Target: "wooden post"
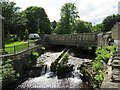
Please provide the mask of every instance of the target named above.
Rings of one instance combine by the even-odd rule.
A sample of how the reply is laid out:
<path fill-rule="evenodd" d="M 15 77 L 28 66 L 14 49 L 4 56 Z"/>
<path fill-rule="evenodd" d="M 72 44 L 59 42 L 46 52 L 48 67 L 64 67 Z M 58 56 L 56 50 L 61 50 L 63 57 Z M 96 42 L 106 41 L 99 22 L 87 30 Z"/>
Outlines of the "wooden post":
<path fill-rule="evenodd" d="M 28 42 L 28 50 L 29 48 L 29 40 Z"/>
<path fill-rule="evenodd" d="M 15 44 L 14 46 L 14 55 L 16 53 Z"/>

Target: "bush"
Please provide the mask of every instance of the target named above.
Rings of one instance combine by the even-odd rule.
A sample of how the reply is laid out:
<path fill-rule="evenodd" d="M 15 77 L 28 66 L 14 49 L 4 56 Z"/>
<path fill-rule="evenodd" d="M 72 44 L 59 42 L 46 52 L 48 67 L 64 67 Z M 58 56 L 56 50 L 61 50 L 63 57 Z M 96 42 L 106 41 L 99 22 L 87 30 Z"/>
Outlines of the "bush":
<path fill-rule="evenodd" d="M 95 79 L 95 81 L 93 87 L 94 88 L 100 88 L 103 81 L 104 80 L 105 72 L 101 72 L 97 74 L 94 79 Z"/>
<path fill-rule="evenodd" d="M 6 60 L 8 61 L 3 61 L 2 64 L 2 66 L 0 66 L 1 70 L 0 71 L 2 72 L 1 76 L 2 78 L 0 78 L 1 79 L 2 79 L 3 85 L 3 86 L 12 81 L 16 81 L 17 79 L 18 76 L 19 78 L 19 74 L 16 74 L 16 73 L 12 65 L 13 65 L 12 60 L 10 59 Z"/>
<path fill-rule="evenodd" d="M 96 72 L 100 71 L 98 70 L 103 70 L 104 67 L 103 66 L 102 62 L 99 61 L 99 62 L 94 63 L 92 66 L 92 70 Z"/>
<path fill-rule="evenodd" d="M 116 52 L 116 47 L 115 46 L 109 47 L 110 46 L 106 46 L 102 48 L 98 48 L 95 53 L 96 53 L 97 57 L 96 56 L 95 60 L 99 60 L 97 61 L 102 60 L 106 63 L 107 63 L 109 59 L 111 54 L 110 55 L 111 52 L 114 53 Z"/>
<path fill-rule="evenodd" d="M 103 71 L 104 67 L 103 63 L 105 63 L 103 62 L 107 63 L 109 59 L 111 54 L 109 53 L 116 53 L 116 46 L 108 47 L 110 46 L 104 46 L 106 47 L 98 48 L 97 48 L 96 52 L 95 52 L 97 56 L 95 59 L 94 64 L 92 66 L 92 70 L 96 72 L 95 78 L 93 79 L 95 79 L 94 83 L 93 88 L 100 88 L 102 83 L 104 79 L 105 72 Z"/>
<path fill-rule="evenodd" d="M 116 46 L 112 46 L 111 49 L 112 53 L 116 53 L 117 51 L 116 50 Z"/>
<path fill-rule="evenodd" d="M 32 55 L 36 57 L 40 56 L 39 55 L 39 53 L 37 52 L 32 52 Z"/>
<path fill-rule="evenodd" d="M 24 66 L 24 69 L 28 70 L 34 66 L 32 65 L 35 65 L 37 58 L 39 55 L 39 53 L 37 52 L 32 52 L 30 56 L 31 57 L 26 58 L 29 59 L 24 63 L 23 68 Z"/>
<path fill-rule="evenodd" d="M 45 50 L 46 48 L 45 47 L 41 47 L 41 50 Z"/>

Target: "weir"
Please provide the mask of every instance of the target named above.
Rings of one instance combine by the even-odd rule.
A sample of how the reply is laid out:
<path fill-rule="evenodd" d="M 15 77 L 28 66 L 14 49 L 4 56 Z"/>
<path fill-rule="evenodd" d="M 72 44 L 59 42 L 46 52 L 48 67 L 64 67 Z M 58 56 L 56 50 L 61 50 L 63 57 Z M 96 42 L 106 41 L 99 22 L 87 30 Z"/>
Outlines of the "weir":
<path fill-rule="evenodd" d="M 44 62 L 44 66 L 41 72 L 42 72 L 42 74 L 36 77 L 34 77 L 30 79 L 29 79 L 21 84 L 21 85 L 18 86 L 16 90 L 23 89 L 27 89 L 27 88 L 31 89 L 36 88 L 84 88 L 82 84 L 82 80 L 80 79 L 80 75 L 81 75 L 78 68 L 79 68 L 79 65 L 83 63 L 81 62 L 91 62 L 91 60 L 90 59 L 86 59 L 78 58 L 73 56 L 69 56 L 67 60 L 67 63 L 65 64 L 72 64 L 73 66 L 73 71 L 72 71 L 69 73 L 68 73 L 66 77 L 59 79 L 57 75 L 55 75 L 57 74 L 50 71 L 50 66 L 53 61 L 54 61 L 53 59 L 57 57 L 60 57 L 58 56 L 62 53 L 60 52 L 47 52 L 43 54 L 37 59 L 38 63 L 42 62 L 40 61 Z M 75 60 L 70 60 L 73 59 Z M 86 86 L 85 88 L 87 88 Z"/>

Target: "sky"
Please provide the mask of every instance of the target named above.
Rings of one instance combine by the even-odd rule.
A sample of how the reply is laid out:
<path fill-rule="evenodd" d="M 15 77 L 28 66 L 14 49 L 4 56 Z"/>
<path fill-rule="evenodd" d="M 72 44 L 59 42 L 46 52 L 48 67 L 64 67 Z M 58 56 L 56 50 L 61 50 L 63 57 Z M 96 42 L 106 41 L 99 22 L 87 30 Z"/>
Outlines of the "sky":
<path fill-rule="evenodd" d="M 30 6 L 35 6 L 42 7 L 44 8 L 46 13 L 47 13 L 48 17 L 49 18 L 51 22 L 55 20 L 58 21 L 59 21 L 60 17 L 60 10 L 65 3 L 75 3 L 76 6 L 78 10 L 80 18 L 80 20 L 89 21 L 87 22 L 92 22 L 93 25 L 97 24 L 102 23 L 102 21 L 105 17 L 113 14 L 117 14 L 118 12 L 118 4 L 119 0 L 10 0 L 8 1 L 12 1 L 16 3 L 16 7 L 17 6 L 21 7 L 21 10 L 25 10 L 25 9 Z"/>

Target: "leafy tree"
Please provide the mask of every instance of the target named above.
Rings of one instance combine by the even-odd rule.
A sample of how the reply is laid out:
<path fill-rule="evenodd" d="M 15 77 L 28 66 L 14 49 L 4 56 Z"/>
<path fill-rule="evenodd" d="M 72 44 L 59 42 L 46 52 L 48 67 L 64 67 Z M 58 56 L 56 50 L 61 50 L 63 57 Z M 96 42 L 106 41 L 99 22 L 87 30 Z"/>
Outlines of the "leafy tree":
<path fill-rule="evenodd" d="M 81 20 L 77 20 L 76 22 L 76 26 L 75 27 L 76 33 L 84 33 L 91 32 L 91 30 L 92 26 L 90 22 L 86 22 Z"/>
<path fill-rule="evenodd" d="M 17 22 L 17 33 L 15 33 L 19 36 L 17 37 L 20 37 L 21 41 L 22 40 L 26 39 L 24 38 L 26 34 L 26 29 L 28 32 L 27 28 L 27 24 L 28 20 L 26 17 L 26 15 L 24 11 L 20 11 L 22 12 L 18 12 L 17 15 L 16 20 L 17 18 L 16 24 Z M 28 33 L 29 35 L 29 32 Z M 28 35 L 27 34 L 27 36 L 28 36 Z"/>
<path fill-rule="evenodd" d="M 98 24 L 92 27 L 92 32 L 103 31 L 104 31 L 104 27 L 103 24 Z"/>
<path fill-rule="evenodd" d="M 78 14 L 77 9 L 74 3 L 67 3 L 63 5 L 61 9 L 61 15 L 60 13 L 61 18 L 58 24 L 57 29 L 57 33 L 63 34 L 67 34 L 74 33 L 75 29 L 74 30 L 75 26 L 75 23 L 78 18 L 79 18 Z"/>
<path fill-rule="evenodd" d="M 116 14 L 118 15 L 114 15 L 114 14 L 110 16 L 108 16 L 103 20 L 103 24 L 105 29 L 104 28 L 105 33 L 106 31 L 110 31 L 113 26 L 116 22 L 120 22 L 120 15 Z"/>
<path fill-rule="evenodd" d="M 2 14 L 5 19 L 5 33 L 6 35 L 10 33 L 14 33 L 13 34 L 17 32 L 17 26 L 16 28 L 17 24 L 16 26 L 17 22 L 16 24 L 17 19 L 16 21 L 17 13 L 19 11 L 20 7 L 16 7 L 15 5 L 17 4 L 13 2 L 9 2 L 8 0 L 2 0 L 0 3 L 2 6 Z"/>
<path fill-rule="evenodd" d="M 32 7 L 28 7 L 25 11 L 26 16 L 28 20 L 27 25 L 27 29 L 28 29 L 30 33 L 35 33 L 46 34 L 50 34 L 51 33 L 50 22 L 48 18 L 46 13 L 43 8 L 34 6 L 30 6 Z"/>

